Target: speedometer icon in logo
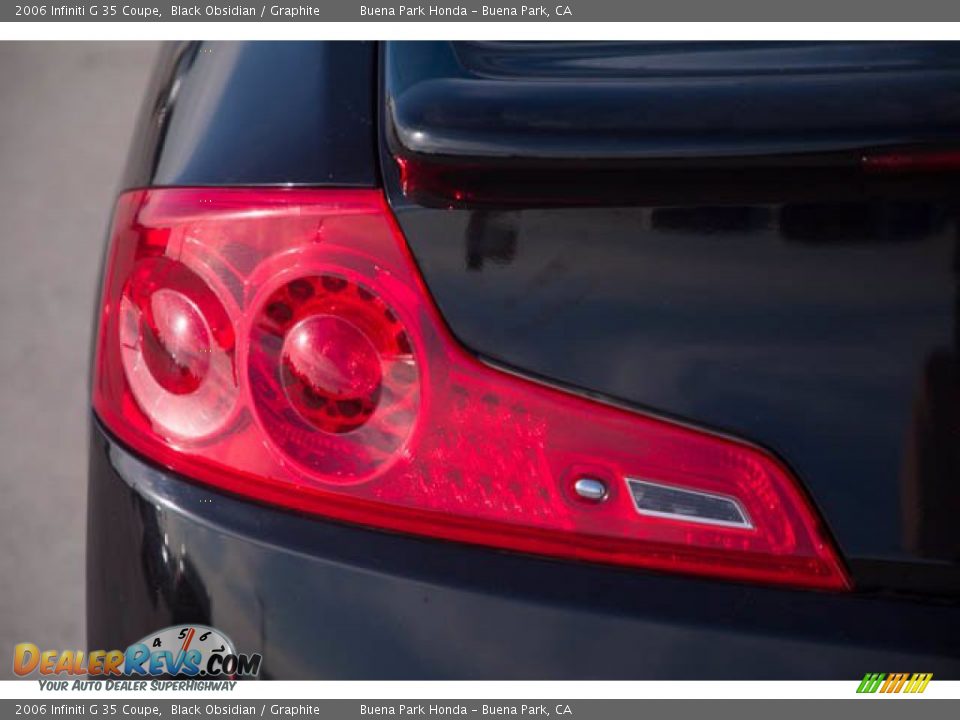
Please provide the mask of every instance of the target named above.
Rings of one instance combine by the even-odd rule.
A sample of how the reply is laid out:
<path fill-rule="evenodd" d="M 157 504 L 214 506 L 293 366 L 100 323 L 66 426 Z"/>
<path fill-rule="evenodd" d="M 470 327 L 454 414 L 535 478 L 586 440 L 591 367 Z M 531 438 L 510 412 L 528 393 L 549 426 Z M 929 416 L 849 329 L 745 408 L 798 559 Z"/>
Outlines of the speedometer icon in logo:
<path fill-rule="evenodd" d="M 152 676 L 221 677 L 255 677 L 259 672 L 262 656 L 258 654 L 248 654 L 238 653 L 233 642 L 222 632 L 209 626 L 196 624 L 187 624 L 168 627 L 148 635 L 128 648 L 126 654 L 126 668 L 128 673 Z"/>

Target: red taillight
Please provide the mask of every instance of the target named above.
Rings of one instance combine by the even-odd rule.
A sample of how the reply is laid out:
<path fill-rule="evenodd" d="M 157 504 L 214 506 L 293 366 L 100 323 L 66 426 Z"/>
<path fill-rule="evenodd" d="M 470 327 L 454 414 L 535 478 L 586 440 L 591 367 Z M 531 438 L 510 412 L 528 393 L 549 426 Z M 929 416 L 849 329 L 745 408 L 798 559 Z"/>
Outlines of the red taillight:
<path fill-rule="evenodd" d="M 129 446 L 181 474 L 259 500 L 369 526 L 546 555 L 797 586 L 847 589 L 845 573 L 813 510 L 786 469 L 767 453 L 741 443 L 562 392 L 486 366 L 463 350 L 442 324 L 381 193 L 371 190 L 294 190 L 166 189 L 129 192 L 119 199 L 104 287 L 93 395 L 94 408 L 108 428 Z"/>
<path fill-rule="evenodd" d="M 922 173 L 956 171 L 960 168 L 960 150 L 952 149 L 917 149 L 915 150 L 892 150 L 871 152 L 863 155 L 861 159 L 862 166 L 868 171 L 882 173 L 886 172 L 895 173 Z"/>

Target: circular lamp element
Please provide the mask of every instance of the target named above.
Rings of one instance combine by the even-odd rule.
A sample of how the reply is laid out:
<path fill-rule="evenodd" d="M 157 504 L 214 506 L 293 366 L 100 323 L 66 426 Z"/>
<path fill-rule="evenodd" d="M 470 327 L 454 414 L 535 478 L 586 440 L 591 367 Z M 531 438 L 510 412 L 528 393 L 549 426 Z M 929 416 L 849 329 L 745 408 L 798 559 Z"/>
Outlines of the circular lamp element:
<path fill-rule="evenodd" d="M 221 428 L 230 416 L 239 394 L 234 361 L 234 332 L 229 316 L 217 296 L 201 277 L 180 262 L 167 258 L 147 258 L 136 264 L 120 300 L 120 353 L 126 379 L 139 408 L 164 435 L 181 440 L 195 440 L 206 437 Z"/>
<path fill-rule="evenodd" d="M 382 376 L 381 358 L 369 338 L 347 320 L 329 315 L 313 315 L 298 322 L 286 335 L 281 350 L 281 377 L 287 399 L 302 417 L 322 431 L 334 433 L 348 432 L 362 426 L 373 414 L 380 396 Z"/>
<path fill-rule="evenodd" d="M 365 480 L 398 456 L 414 428 L 420 401 L 419 368 L 415 352 L 403 323 L 384 301 L 370 289 L 337 274 L 329 273 L 296 278 L 273 291 L 260 304 L 251 329 L 248 373 L 258 420 L 281 454 L 324 482 L 344 483 Z"/>
<path fill-rule="evenodd" d="M 209 371 L 211 351 L 211 339 L 209 329 L 198 308 L 189 298 L 176 290 L 160 289 L 152 294 L 147 307 L 140 317 L 140 329 L 144 361 L 159 385 L 169 392 L 178 395 L 188 394 L 196 391 Z"/>

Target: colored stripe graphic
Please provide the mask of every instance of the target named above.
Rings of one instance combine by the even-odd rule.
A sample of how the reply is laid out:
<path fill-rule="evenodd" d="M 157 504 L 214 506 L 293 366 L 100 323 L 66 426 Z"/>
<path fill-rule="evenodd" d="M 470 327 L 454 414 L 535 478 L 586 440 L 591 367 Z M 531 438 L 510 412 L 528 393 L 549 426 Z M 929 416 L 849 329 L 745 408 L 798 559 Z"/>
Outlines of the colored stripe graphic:
<path fill-rule="evenodd" d="M 866 673 L 863 678 L 856 692 L 869 694 L 878 692 L 884 694 L 908 693 L 913 694 L 923 693 L 932 678 L 932 673 L 893 673 L 889 674 L 883 673 Z"/>
<path fill-rule="evenodd" d="M 904 692 L 917 693 L 923 693 L 932 678 L 932 673 L 915 673 L 912 677 L 908 689 Z"/>

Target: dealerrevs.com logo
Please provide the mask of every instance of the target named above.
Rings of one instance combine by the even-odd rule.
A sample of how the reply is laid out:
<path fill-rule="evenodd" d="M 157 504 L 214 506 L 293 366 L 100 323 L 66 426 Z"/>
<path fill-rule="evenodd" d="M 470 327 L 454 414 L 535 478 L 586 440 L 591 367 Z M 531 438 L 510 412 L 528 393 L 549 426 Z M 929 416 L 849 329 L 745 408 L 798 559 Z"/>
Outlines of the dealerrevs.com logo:
<path fill-rule="evenodd" d="M 123 650 L 95 650 L 86 652 L 78 650 L 41 650 L 33 643 L 20 643 L 14 647 L 13 671 L 17 676 L 24 677 L 36 672 L 43 676 L 87 676 L 92 678 L 171 677 L 204 678 L 251 678 L 259 675 L 262 655 L 238 653 L 230 639 L 216 629 L 202 625 L 182 625 L 169 627 L 147 636 Z"/>

